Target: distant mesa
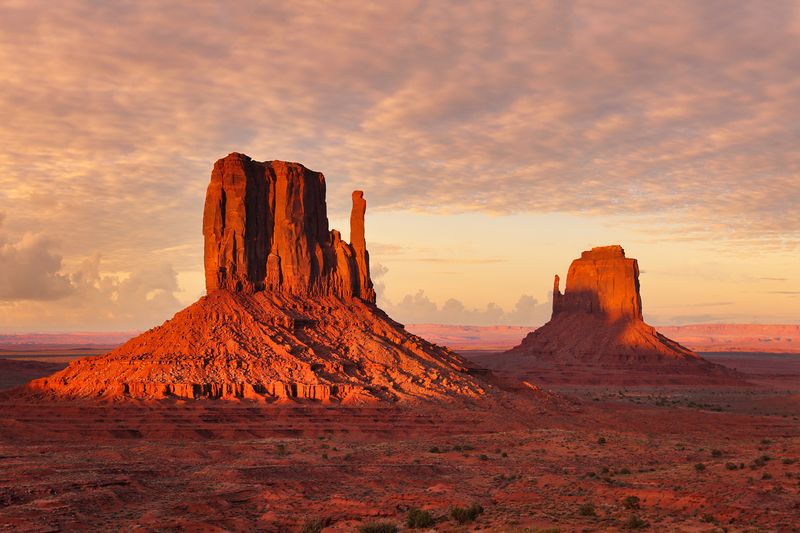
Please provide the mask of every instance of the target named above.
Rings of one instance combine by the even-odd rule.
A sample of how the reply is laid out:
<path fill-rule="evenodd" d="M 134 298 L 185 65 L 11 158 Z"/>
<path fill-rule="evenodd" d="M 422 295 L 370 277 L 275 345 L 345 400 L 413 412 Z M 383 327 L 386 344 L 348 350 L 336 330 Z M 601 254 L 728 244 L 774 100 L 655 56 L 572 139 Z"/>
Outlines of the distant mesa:
<path fill-rule="evenodd" d="M 560 279 L 556 275 L 553 290 L 553 312 L 549 322 L 526 336 L 521 343 L 504 354 L 484 360 L 486 365 L 499 370 L 524 374 L 548 382 L 592 382 L 597 384 L 642 383 L 684 384 L 729 381 L 736 378 L 735 374 L 721 366 L 709 362 L 687 348 L 660 334 L 643 320 L 637 260 L 626 257 L 622 246 L 615 245 L 593 248 L 571 263 L 563 295 L 560 290 Z"/>
<path fill-rule="evenodd" d="M 129 398 L 246 398 L 261 401 L 303 399 L 345 403 L 388 402 L 477 398 L 491 390 L 462 357 L 409 333 L 376 306 L 364 230 L 366 203 L 362 191 L 353 192 L 350 243 L 344 242 L 339 232 L 328 228 L 325 176 L 296 163 L 277 161 L 258 162 L 245 155 L 233 153 L 215 163 L 207 193 L 203 218 L 204 250 L 207 295 L 160 326 L 147 331 L 105 355 L 78 360 L 52 376 L 29 383 L 27 391 L 62 396 L 116 399 Z"/>

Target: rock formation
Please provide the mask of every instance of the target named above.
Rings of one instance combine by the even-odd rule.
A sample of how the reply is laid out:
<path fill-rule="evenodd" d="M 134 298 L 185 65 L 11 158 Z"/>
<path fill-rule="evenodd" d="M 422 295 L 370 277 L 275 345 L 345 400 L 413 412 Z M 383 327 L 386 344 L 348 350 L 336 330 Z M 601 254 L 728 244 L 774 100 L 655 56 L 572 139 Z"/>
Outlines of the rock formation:
<path fill-rule="evenodd" d="M 493 360 L 487 359 L 485 363 L 494 369 L 530 373 L 534 378 L 541 377 L 548 381 L 581 381 L 598 379 L 606 373 L 617 374 L 613 379 L 628 383 L 689 382 L 724 380 L 732 378 L 732 373 L 703 359 L 692 351 L 660 334 L 643 320 L 640 292 L 638 261 L 626 257 L 620 245 L 593 248 L 583 252 L 580 258 L 573 261 L 569 268 L 564 293 L 560 292 L 559 277 L 555 275 L 552 316 L 548 323 L 527 335 L 519 345 Z"/>
<path fill-rule="evenodd" d="M 480 373 L 459 356 L 411 334 L 376 307 L 364 230 L 366 202 L 362 191 L 353 192 L 350 244 L 343 241 L 339 232 L 328 228 L 324 176 L 299 164 L 279 161 L 258 162 L 235 152 L 215 163 L 206 197 L 203 224 L 207 295 L 163 324 L 131 340 L 106 355 L 78 360 L 62 371 L 29 384 L 27 391 L 73 397 L 132 398 L 245 398 L 262 401 L 288 398 L 344 402 L 407 401 L 475 398 L 492 388 L 475 376 Z"/>
<path fill-rule="evenodd" d="M 637 259 L 625 258 L 624 251 L 620 245 L 598 247 L 582 253 L 581 258 L 574 260 L 570 266 L 564 296 L 559 291 L 559 276 L 555 276 L 553 295 L 553 317 L 565 313 L 583 313 L 604 317 L 609 321 L 626 320 L 631 321 L 642 320 L 642 309 L 639 291 L 639 272 Z"/>
<path fill-rule="evenodd" d="M 248 293 L 264 290 L 302 295 L 335 295 L 347 298 L 355 296 L 374 302 L 375 296 L 370 278 L 364 233 L 364 218 L 366 202 L 361 191 L 354 191 L 351 221 L 351 245 L 343 241 L 339 232 L 328 228 L 324 176 L 299 164 L 279 161 L 257 162 L 245 155 L 233 153 L 215 163 L 207 193 L 203 221 L 206 282 L 207 292 L 222 289 Z"/>

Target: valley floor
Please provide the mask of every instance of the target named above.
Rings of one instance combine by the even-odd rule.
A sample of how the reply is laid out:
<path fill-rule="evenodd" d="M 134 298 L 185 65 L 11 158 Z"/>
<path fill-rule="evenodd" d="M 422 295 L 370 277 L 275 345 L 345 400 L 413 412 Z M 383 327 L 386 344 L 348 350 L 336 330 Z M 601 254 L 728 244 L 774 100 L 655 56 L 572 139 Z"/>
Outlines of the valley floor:
<path fill-rule="evenodd" d="M 262 531 L 300 531 L 314 519 L 329 525 L 327 531 L 355 531 L 367 521 L 392 522 L 403 530 L 409 508 L 428 509 L 437 521 L 434 531 L 621 531 L 640 527 L 648 531 L 798 531 L 800 508 L 800 381 L 775 379 L 747 390 L 572 389 L 563 397 L 543 393 L 491 411 L 478 405 L 416 409 L 324 406 L 308 404 L 272 405 L 209 401 L 103 405 L 77 402 L 47 402 L 9 398 L 0 401 L 0 531 L 100 530 L 191 531 L 257 530 Z M 458 524 L 451 516 L 451 509 L 475 503 L 484 509 L 473 522 Z"/>

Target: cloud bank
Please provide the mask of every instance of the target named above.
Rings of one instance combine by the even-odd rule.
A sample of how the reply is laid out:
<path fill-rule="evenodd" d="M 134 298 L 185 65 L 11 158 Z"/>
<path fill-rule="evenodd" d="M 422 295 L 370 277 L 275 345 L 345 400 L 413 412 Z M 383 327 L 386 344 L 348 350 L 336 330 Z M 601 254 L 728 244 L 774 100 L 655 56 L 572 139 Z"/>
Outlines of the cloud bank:
<path fill-rule="evenodd" d="M 176 295 L 179 290 L 176 271 L 166 263 L 140 269 L 128 276 L 101 274 L 101 257 L 97 253 L 87 258 L 72 272 L 64 272 L 61 256 L 54 251 L 59 245 L 47 236 L 26 234 L 16 241 L 0 230 L 0 328 L 7 331 L 22 331 L 39 330 L 57 323 L 59 328 L 89 330 L 147 329 L 168 318 L 181 307 Z"/>
<path fill-rule="evenodd" d="M 470 308 L 456 298 L 450 298 L 440 305 L 429 298 L 421 288 L 414 294 L 408 294 L 395 303 L 386 296 L 386 289 L 383 279 L 388 270 L 383 264 L 375 264 L 371 270 L 371 276 L 375 284 L 378 306 L 400 322 L 411 323 L 448 324 L 459 325 L 509 325 L 538 326 L 549 320 L 552 309 L 552 292 L 547 303 L 541 303 L 535 298 L 529 295 L 521 295 L 512 309 L 507 311 L 497 304 L 490 302 L 482 309 Z"/>

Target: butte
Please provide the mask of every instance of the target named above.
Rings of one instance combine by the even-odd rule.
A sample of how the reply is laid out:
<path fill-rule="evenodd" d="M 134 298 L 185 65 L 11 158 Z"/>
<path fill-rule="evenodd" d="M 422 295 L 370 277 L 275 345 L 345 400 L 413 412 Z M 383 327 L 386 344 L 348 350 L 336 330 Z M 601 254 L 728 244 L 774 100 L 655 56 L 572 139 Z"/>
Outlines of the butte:
<path fill-rule="evenodd" d="M 483 357 L 480 362 L 500 373 L 551 384 L 622 385 L 683 385 L 724 384 L 740 381 L 736 373 L 706 360 L 687 348 L 659 333 L 643 320 L 637 259 L 627 258 L 621 245 L 591 248 L 570 264 L 564 294 L 559 289 L 559 276 L 555 275 L 552 316 L 549 322 L 526 336 L 519 345 L 500 355 Z"/>
<path fill-rule="evenodd" d="M 28 383 L 27 390 L 39 394 L 65 397 L 117 399 L 210 398 L 243 398 L 267 402 L 291 399 L 346 403 L 399 402 L 479 398 L 491 390 L 459 355 L 411 334 L 376 306 L 364 231 L 366 204 L 362 191 L 353 192 L 350 243 L 345 242 L 339 232 L 328 228 L 325 176 L 296 163 L 277 161 L 258 162 L 245 155 L 233 153 L 215 163 L 207 191 L 203 218 L 204 256 L 207 295 L 163 323 L 104 355 L 77 360 L 55 375 Z"/>

